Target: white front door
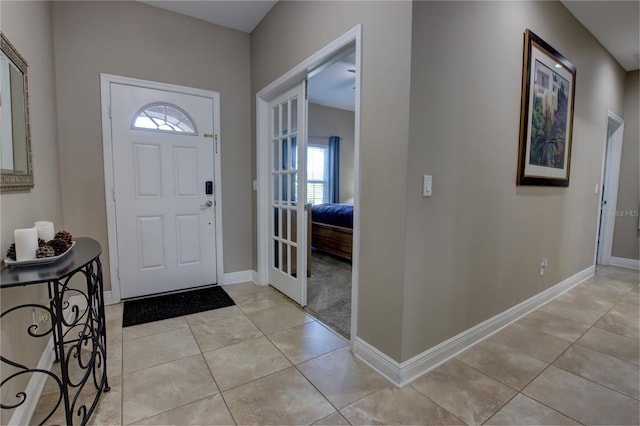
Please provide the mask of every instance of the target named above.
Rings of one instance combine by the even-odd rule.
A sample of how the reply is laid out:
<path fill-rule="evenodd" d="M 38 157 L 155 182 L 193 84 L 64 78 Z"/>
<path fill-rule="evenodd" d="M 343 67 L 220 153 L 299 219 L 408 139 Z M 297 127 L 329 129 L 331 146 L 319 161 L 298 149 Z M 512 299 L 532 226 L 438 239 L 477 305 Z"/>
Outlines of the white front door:
<path fill-rule="evenodd" d="M 121 84 L 110 83 L 114 191 L 119 278 L 122 298 L 129 298 L 216 283 L 216 243 L 214 197 L 214 115 L 212 98 Z"/>
<path fill-rule="evenodd" d="M 305 81 L 268 103 L 270 128 L 269 132 L 271 139 L 269 154 L 271 170 L 269 189 L 271 204 L 269 219 L 271 240 L 269 246 L 269 283 L 274 287 L 304 307 L 307 303 L 306 284 L 307 234 L 305 205 L 306 199 L 306 166 L 306 117 Z"/>

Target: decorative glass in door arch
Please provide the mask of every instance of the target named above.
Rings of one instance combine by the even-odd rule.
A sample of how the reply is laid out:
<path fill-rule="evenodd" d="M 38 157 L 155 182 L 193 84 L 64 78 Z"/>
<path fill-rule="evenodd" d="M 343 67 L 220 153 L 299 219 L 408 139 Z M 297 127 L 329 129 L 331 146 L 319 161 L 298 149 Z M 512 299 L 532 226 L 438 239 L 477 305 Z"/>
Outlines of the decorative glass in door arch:
<path fill-rule="evenodd" d="M 138 111 L 135 115 L 132 122 L 132 129 L 175 133 L 189 135 L 197 135 L 197 130 L 193 121 L 186 112 L 176 105 L 165 103 L 154 103 L 145 106 Z"/>

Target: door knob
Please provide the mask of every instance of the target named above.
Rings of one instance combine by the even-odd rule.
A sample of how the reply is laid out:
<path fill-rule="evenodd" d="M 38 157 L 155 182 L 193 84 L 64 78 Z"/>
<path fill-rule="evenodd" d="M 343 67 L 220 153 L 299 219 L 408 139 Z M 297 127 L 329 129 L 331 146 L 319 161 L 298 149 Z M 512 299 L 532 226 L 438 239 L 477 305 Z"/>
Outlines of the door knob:
<path fill-rule="evenodd" d="M 200 207 L 203 208 L 211 207 L 213 204 L 214 203 L 210 200 L 209 199 L 206 203 L 201 205 Z"/>

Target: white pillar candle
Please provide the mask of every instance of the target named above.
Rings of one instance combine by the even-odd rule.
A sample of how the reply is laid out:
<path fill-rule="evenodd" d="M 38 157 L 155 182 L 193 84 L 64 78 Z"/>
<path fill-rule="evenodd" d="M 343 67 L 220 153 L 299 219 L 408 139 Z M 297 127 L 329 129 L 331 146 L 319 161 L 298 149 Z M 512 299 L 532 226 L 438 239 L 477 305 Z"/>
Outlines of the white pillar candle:
<path fill-rule="evenodd" d="M 37 231 L 38 238 L 45 240 L 43 241 L 48 241 L 54 238 L 55 232 L 54 223 L 47 221 L 35 221 L 35 227 Z"/>
<path fill-rule="evenodd" d="M 33 259 L 37 258 L 35 253 L 38 247 L 38 236 L 36 228 L 16 229 L 14 232 L 16 254 L 16 260 L 20 261 Z"/>

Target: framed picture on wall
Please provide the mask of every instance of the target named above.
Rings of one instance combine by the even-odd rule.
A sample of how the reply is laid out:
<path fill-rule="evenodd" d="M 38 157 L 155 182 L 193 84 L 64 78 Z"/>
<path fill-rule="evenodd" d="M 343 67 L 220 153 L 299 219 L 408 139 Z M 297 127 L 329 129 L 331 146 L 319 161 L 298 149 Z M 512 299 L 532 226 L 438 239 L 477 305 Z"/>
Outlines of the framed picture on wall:
<path fill-rule="evenodd" d="M 571 155 L 576 67 L 566 58 L 534 33 L 527 29 L 525 34 L 522 85 L 519 151 L 517 185 L 556 186 L 569 187 Z"/>

